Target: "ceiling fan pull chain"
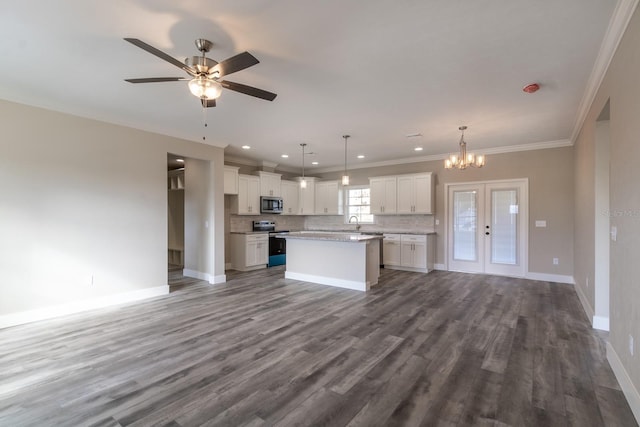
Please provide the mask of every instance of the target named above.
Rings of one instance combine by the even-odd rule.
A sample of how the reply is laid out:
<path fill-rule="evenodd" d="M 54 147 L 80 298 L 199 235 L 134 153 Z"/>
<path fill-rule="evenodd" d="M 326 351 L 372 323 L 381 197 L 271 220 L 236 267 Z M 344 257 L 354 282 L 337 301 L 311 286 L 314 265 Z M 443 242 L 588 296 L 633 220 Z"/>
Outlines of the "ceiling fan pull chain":
<path fill-rule="evenodd" d="M 203 110 L 203 123 L 205 128 L 209 127 L 208 126 L 207 121 L 207 109 L 203 103 L 202 112 Z M 206 139 L 206 137 L 204 134 L 203 136 L 203 141 L 207 140 Z"/>

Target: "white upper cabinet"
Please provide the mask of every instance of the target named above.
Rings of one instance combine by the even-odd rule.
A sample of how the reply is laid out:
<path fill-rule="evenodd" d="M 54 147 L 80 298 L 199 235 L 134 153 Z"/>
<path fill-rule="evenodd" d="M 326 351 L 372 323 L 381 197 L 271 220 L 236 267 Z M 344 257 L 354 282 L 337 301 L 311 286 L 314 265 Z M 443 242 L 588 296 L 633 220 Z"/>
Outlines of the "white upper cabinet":
<path fill-rule="evenodd" d="M 369 179 L 370 184 L 371 206 L 371 213 L 375 215 L 388 214 L 396 214 L 397 184 L 397 176 L 386 176 L 384 177 L 374 177 Z"/>
<path fill-rule="evenodd" d="M 300 184 L 297 182 L 282 180 L 281 183 L 281 196 L 283 200 L 283 215 L 298 215 L 298 210 L 299 198 Z"/>
<path fill-rule="evenodd" d="M 433 187 L 432 172 L 419 174 L 403 175 L 397 176 L 397 214 L 433 214 Z"/>
<path fill-rule="evenodd" d="M 237 195 L 238 193 L 238 172 L 239 168 L 231 166 L 224 166 L 224 194 L 228 194 Z"/>
<path fill-rule="evenodd" d="M 260 196 L 268 196 L 281 197 L 281 175 L 269 172 L 259 171 L 260 187 Z"/>
<path fill-rule="evenodd" d="M 260 215 L 260 180 L 258 176 L 244 175 L 238 175 L 238 190 L 237 205 L 235 211 L 240 215 Z"/>
<path fill-rule="evenodd" d="M 300 215 L 313 215 L 315 211 L 315 183 L 316 178 L 310 178 L 305 178 L 307 184 L 306 188 L 301 188 L 299 182 L 297 183 L 299 188 L 298 213 Z"/>
<path fill-rule="evenodd" d="M 324 181 L 322 182 L 317 182 L 315 186 L 315 215 L 342 215 L 341 189 L 338 181 Z"/>

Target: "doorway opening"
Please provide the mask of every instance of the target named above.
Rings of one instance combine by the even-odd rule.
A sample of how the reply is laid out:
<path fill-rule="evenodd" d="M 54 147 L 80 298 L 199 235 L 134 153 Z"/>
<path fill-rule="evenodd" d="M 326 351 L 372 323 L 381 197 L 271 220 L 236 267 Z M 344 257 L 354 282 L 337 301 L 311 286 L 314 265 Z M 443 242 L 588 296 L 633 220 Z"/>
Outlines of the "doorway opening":
<path fill-rule="evenodd" d="M 594 245 L 595 250 L 594 257 L 594 316 L 592 324 L 594 328 L 609 331 L 610 308 L 609 307 L 610 279 L 609 275 L 610 265 L 610 146 L 610 104 L 608 100 L 596 121 L 595 134 L 595 183 L 594 200 L 595 204 Z"/>
<path fill-rule="evenodd" d="M 177 271 L 181 274 L 184 267 L 184 243 L 185 217 L 184 213 L 185 203 L 185 177 L 184 158 L 170 153 L 167 156 L 167 187 L 168 195 L 167 199 L 168 237 L 167 241 L 168 253 L 168 266 L 169 274 Z"/>

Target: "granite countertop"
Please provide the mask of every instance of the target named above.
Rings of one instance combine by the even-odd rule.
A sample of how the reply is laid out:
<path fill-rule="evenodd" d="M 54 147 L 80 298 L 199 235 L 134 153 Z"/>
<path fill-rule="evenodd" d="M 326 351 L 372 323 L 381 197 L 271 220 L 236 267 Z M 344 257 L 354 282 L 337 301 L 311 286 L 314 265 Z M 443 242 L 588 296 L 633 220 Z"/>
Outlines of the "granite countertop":
<path fill-rule="evenodd" d="M 354 229 L 342 229 L 328 230 L 306 230 L 306 232 L 329 233 L 334 233 L 373 234 L 400 234 L 423 235 L 436 234 L 434 230 L 405 230 L 393 229 L 371 230 L 361 229 L 357 231 Z"/>
<path fill-rule="evenodd" d="M 368 235 L 355 233 L 335 232 L 325 232 L 303 231 L 301 232 L 295 232 L 279 236 L 279 238 L 292 239 L 319 240 L 346 242 L 365 242 L 371 240 L 382 239 L 382 235 Z"/>
<path fill-rule="evenodd" d="M 230 232 L 230 234 L 243 234 L 247 235 L 254 234 L 267 234 L 270 232 L 266 231 L 236 231 L 234 232 Z"/>

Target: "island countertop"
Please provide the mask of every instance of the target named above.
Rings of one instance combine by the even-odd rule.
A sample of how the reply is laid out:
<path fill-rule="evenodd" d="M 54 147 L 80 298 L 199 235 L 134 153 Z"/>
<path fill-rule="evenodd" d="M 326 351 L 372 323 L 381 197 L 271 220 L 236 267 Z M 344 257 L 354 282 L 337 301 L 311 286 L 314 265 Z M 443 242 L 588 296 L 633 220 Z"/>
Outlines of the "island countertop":
<path fill-rule="evenodd" d="M 364 242 L 372 240 L 380 240 L 384 237 L 381 235 L 368 235 L 355 233 L 335 232 L 323 232 L 301 231 L 299 232 L 289 232 L 291 233 L 275 236 L 279 238 L 311 240 L 318 240 L 342 242 Z"/>

